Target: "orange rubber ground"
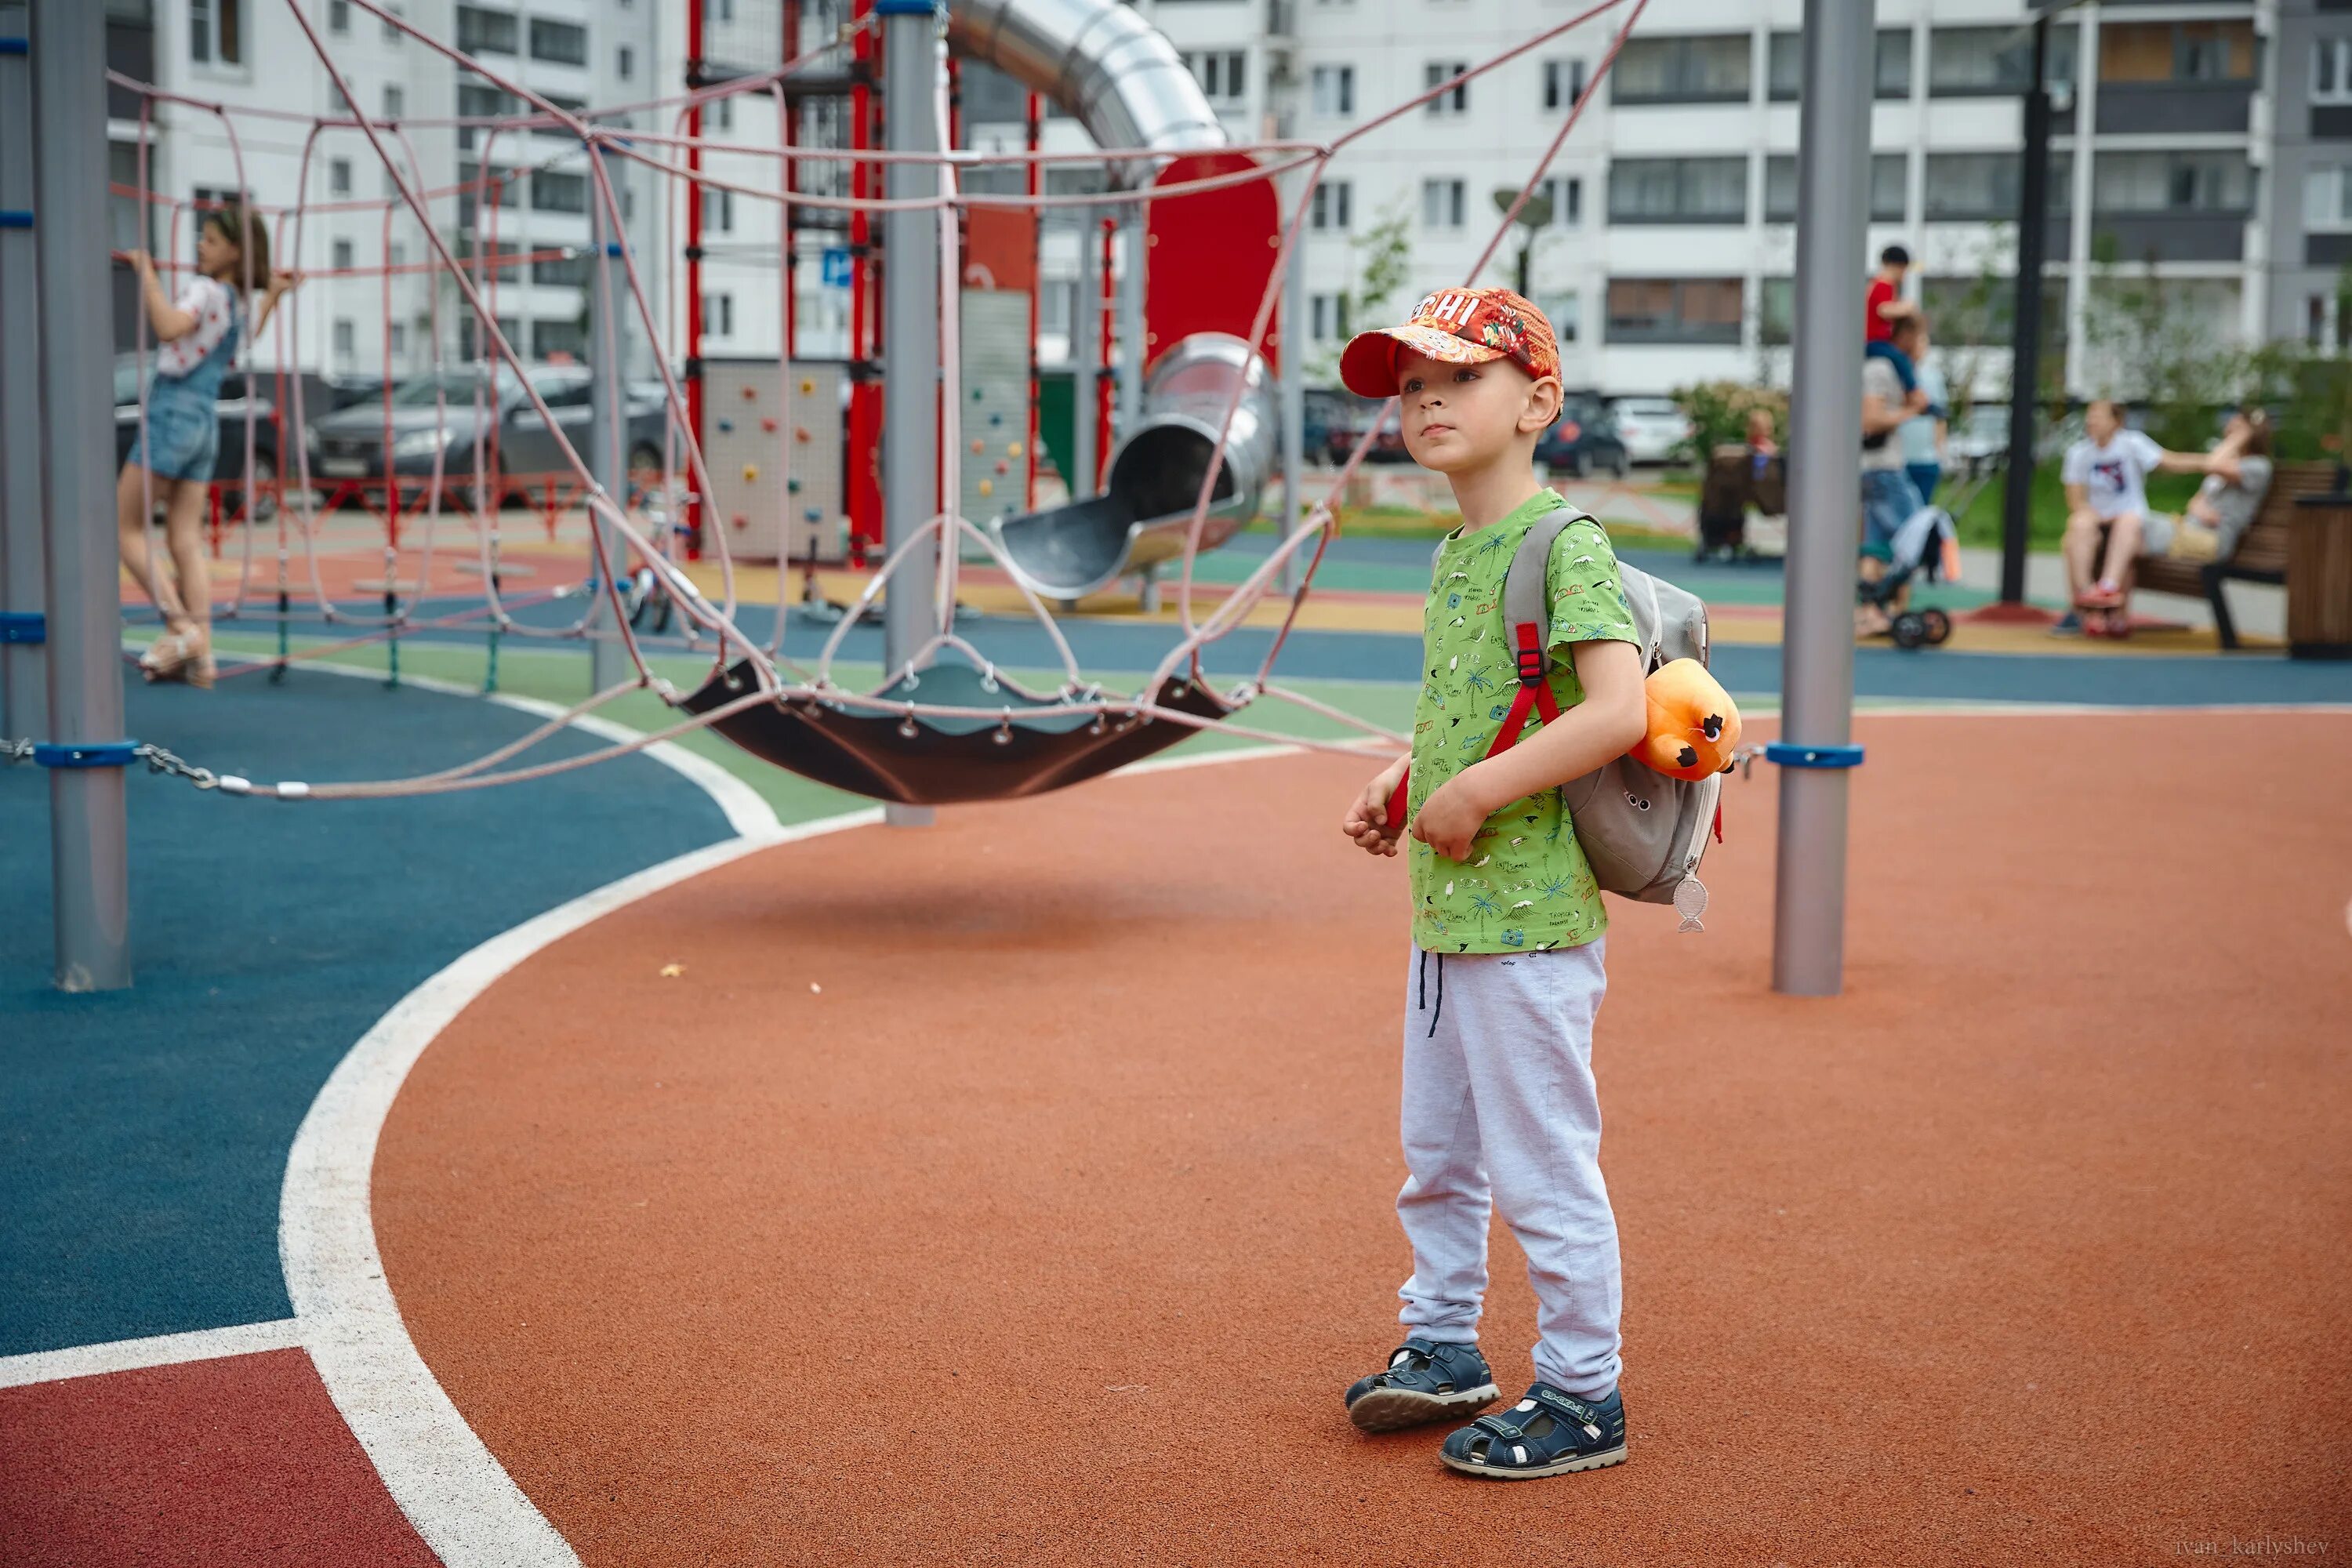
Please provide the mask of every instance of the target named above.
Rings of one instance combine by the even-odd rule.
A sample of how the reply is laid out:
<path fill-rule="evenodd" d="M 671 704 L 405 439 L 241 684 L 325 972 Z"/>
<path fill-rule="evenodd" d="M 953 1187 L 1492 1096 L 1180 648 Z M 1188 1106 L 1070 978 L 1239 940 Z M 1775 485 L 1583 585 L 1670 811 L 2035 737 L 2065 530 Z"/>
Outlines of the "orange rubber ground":
<path fill-rule="evenodd" d="M 1308 756 L 1125 778 L 1009 806 L 950 811 L 930 832 L 856 831 L 761 853 L 603 920 L 525 963 L 425 1054 L 384 1131 L 374 1204 L 390 1278 L 425 1358 L 513 1477 L 591 1563 L 2156 1563 L 2265 1540 L 2352 1554 L 2352 717 L 2241 714 L 1865 719 L 1869 763 L 1854 776 L 1849 985 L 1839 1000 L 1788 1000 L 1768 991 L 1774 779 L 1734 784 L 1707 934 L 1676 937 L 1665 910 L 1620 912 L 1596 1049 L 1624 1251 L 1629 1465 L 1516 1486 L 1453 1476 L 1434 1460 L 1444 1427 L 1367 1438 L 1345 1422 L 1339 1393 L 1395 1343 L 1398 1034 L 1407 962 L 1401 867 L 1351 850 L 1334 826 L 1362 765 Z M 1532 1302 L 1514 1245 L 1500 1230 L 1486 1348 L 1514 1389 L 1527 1379 Z"/>

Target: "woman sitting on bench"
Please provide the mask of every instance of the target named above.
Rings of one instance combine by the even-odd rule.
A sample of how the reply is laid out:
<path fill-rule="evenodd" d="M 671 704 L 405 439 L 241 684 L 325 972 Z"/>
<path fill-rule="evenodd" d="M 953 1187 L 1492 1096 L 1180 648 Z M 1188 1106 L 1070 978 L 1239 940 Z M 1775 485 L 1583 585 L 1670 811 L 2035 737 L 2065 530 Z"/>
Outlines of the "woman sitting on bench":
<path fill-rule="evenodd" d="M 2129 636 L 2128 603 L 2135 558 L 2145 556 L 2203 563 L 2229 559 L 2258 512 L 2273 476 L 2271 422 L 2265 410 L 2251 405 L 2231 416 L 2213 450 L 2203 455 L 2168 452 L 2134 432 L 2122 432 L 2120 407 L 2102 400 L 2085 412 L 2092 438 L 2069 452 L 2066 475 L 2071 514 L 2063 544 L 2077 607 L 2052 629 L 2058 636 L 2078 631 L 2119 637 Z M 2106 488 L 2126 491 L 2124 497 L 2093 495 L 2104 475 L 2096 459 L 2125 445 L 2116 437 L 2130 437 L 2156 471 L 2205 473 L 2206 479 L 2179 518 L 2148 510 L 2137 483 Z"/>

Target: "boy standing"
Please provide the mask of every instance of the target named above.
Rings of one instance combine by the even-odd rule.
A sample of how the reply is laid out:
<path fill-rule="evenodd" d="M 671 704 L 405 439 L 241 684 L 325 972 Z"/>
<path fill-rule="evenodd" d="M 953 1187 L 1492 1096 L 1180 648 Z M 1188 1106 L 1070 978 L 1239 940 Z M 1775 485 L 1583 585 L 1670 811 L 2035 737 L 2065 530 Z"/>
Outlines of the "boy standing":
<path fill-rule="evenodd" d="M 1627 1452 L 1619 1377 L 1620 1263 L 1615 1225 L 1597 1158 L 1600 1131 L 1591 1030 L 1603 992 L 1606 911 L 1558 788 L 1624 752 L 1645 733 L 1643 665 L 1612 549 L 1599 524 L 1580 517 L 1560 531 L 1547 560 L 1549 681 L 1560 715 L 1503 752 L 1487 753 L 1519 679 L 1503 605 L 1505 572 L 1530 526 L 1567 503 L 1533 479 L 1533 448 L 1561 406 L 1557 351 L 1549 321 L 1528 300 L 1507 290 L 1463 289 L 1429 295 L 1406 325 L 1358 335 L 1342 355 L 1341 380 L 1362 396 L 1399 396 L 1404 445 L 1417 463 L 1447 475 L 1465 521 L 1443 542 L 1424 613 L 1424 678 L 1416 706 L 1406 823 L 1388 821 L 1387 804 L 1408 763 L 1403 758 L 1370 782 L 1344 816 L 1343 832 L 1376 856 L 1407 848 L 1413 913 L 1400 1121 L 1409 1175 L 1397 1202 L 1414 1266 L 1400 1293 L 1407 1338 L 1384 1368 L 1347 1391 L 1350 1419 L 1371 1431 L 1473 1414 L 1497 1397 L 1492 1374 L 1475 1342 L 1486 1285 L 1489 1209 L 1497 1206 L 1525 1251 L 1539 1309 L 1535 1383 L 1522 1402 L 1453 1432 L 1440 1457 L 1458 1471 L 1527 1479 L 1616 1464 Z"/>

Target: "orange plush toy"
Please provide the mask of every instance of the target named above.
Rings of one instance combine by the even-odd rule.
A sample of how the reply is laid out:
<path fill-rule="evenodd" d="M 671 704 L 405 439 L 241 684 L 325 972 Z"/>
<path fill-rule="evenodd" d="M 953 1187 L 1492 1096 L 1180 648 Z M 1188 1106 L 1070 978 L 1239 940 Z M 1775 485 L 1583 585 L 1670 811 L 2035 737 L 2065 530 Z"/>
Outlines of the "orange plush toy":
<path fill-rule="evenodd" d="M 1644 687 L 1648 728 L 1645 739 L 1628 754 L 1664 775 L 1698 782 L 1728 767 L 1742 730 L 1738 711 L 1721 686 L 1699 661 L 1685 658 L 1669 662 L 1647 677 Z"/>

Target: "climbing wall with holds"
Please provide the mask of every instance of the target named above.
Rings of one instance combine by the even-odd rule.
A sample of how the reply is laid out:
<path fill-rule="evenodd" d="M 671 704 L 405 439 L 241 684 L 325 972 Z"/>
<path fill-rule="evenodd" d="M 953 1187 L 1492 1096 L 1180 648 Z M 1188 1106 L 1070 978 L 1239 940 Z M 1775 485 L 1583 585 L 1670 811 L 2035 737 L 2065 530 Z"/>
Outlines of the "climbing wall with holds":
<path fill-rule="evenodd" d="M 772 561 L 777 559 L 779 516 L 789 523 L 788 548 L 792 559 L 834 563 L 846 560 L 846 521 L 844 482 L 843 367 L 835 363 L 797 363 L 788 367 L 760 358 L 704 360 L 704 449 L 714 489 L 707 513 L 711 526 L 724 531 L 729 549 L 738 560 Z"/>
<path fill-rule="evenodd" d="M 1025 293 L 996 289 L 966 289 L 962 294 L 961 448 L 962 515 L 976 523 L 1027 510 L 1024 497 L 1030 381 L 1029 300 Z"/>

